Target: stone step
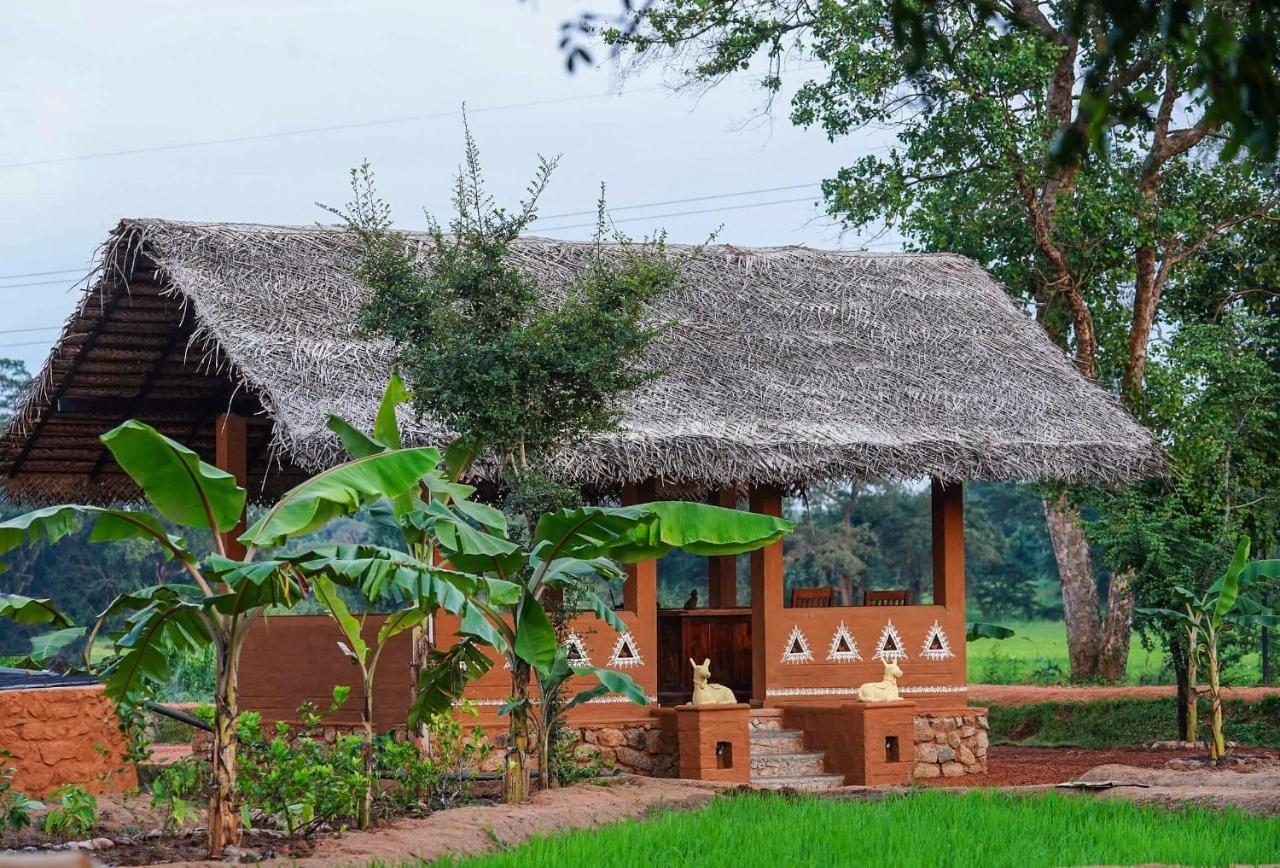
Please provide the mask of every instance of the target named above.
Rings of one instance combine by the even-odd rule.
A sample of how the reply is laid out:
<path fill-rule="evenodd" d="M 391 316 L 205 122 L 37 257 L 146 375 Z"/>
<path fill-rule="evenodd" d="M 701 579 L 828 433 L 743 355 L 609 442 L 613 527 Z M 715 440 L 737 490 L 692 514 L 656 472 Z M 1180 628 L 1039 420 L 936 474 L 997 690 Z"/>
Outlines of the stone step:
<path fill-rule="evenodd" d="M 753 788 L 774 790 L 787 789 L 810 792 L 830 791 L 838 789 L 844 786 L 844 777 L 839 774 L 815 774 L 786 777 L 775 777 L 753 778 L 751 784 Z"/>
<path fill-rule="evenodd" d="M 754 709 L 751 713 L 750 727 L 752 732 L 763 731 L 777 731 L 783 729 L 781 709 Z"/>
<path fill-rule="evenodd" d="M 753 778 L 790 777 L 825 773 L 825 753 L 818 751 L 803 751 L 791 753 L 753 754 L 750 761 L 750 767 Z"/>
<path fill-rule="evenodd" d="M 804 752 L 805 748 L 803 730 L 777 730 L 759 729 L 751 732 L 750 739 L 752 756 L 767 754 Z"/>

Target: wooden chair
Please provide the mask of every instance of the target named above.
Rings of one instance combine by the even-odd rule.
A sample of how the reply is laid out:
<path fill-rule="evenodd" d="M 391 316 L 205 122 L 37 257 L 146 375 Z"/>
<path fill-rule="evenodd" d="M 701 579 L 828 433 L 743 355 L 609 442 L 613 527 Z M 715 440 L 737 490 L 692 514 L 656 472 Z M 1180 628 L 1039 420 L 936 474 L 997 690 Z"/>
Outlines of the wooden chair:
<path fill-rule="evenodd" d="M 792 589 L 790 603 L 791 608 L 826 608 L 832 606 L 834 598 L 834 589 L 829 587 L 825 588 L 797 587 Z"/>
<path fill-rule="evenodd" d="M 911 604 L 911 594 L 909 590 L 865 590 L 864 595 L 864 606 L 907 606 Z"/>

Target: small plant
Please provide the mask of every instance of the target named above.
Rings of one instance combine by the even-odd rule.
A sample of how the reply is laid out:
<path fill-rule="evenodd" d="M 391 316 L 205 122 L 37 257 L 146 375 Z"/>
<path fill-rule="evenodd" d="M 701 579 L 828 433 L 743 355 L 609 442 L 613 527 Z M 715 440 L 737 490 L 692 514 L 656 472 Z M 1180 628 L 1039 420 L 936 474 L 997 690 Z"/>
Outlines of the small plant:
<path fill-rule="evenodd" d="M 43 827 L 45 833 L 65 841 L 70 839 L 83 837 L 97 825 L 97 799 L 80 786 L 67 784 L 59 787 L 51 793 L 58 804 L 45 815 Z"/>
<path fill-rule="evenodd" d="M 378 740 L 378 763 L 392 783 L 381 793 L 379 811 L 384 816 L 408 813 L 419 813 L 450 807 L 466 801 L 470 798 L 469 776 L 492 752 L 481 727 L 466 728 L 456 714 L 447 711 L 432 715 L 426 723 L 429 751 L 424 753 L 414 742 L 397 740 L 388 734 Z M 479 714 L 473 703 L 464 701 L 456 710 L 473 717 Z"/>
<path fill-rule="evenodd" d="M 242 799 L 242 820 L 249 826 L 255 810 L 273 826 L 287 834 L 290 839 L 310 836 L 324 827 L 344 827 L 354 822 L 358 815 L 366 787 L 366 779 L 363 773 L 363 738 L 358 735 L 341 736 L 331 745 L 306 735 L 292 735 L 286 722 L 276 722 L 273 737 L 268 738 L 263 731 L 260 713 L 242 713 L 237 732 L 242 751 L 239 795 Z M 306 717 L 310 728 L 316 726 L 325 715 L 308 706 L 299 710 L 299 717 Z"/>
<path fill-rule="evenodd" d="M 582 759 L 578 753 L 579 741 L 577 730 L 563 730 L 558 738 L 551 746 L 552 753 L 551 762 L 554 781 L 557 786 L 565 787 L 584 781 L 598 782 L 599 778 L 614 771 L 615 767 L 613 763 L 597 754 L 593 753 Z"/>
<path fill-rule="evenodd" d="M 30 812 L 44 808 L 43 804 L 30 798 L 14 788 L 12 782 L 17 769 L 8 763 L 12 754 L 0 748 L 0 840 L 6 828 L 20 830 L 30 825 Z"/>
<path fill-rule="evenodd" d="M 171 831 L 181 828 L 198 815 L 196 809 L 189 804 L 190 800 L 206 798 L 211 782 L 211 776 L 208 762 L 200 759 L 188 758 L 165 767 L 152 782 L 152 792 L 151 807 L 164 809 L 165 815 L 165 830 Z"/>

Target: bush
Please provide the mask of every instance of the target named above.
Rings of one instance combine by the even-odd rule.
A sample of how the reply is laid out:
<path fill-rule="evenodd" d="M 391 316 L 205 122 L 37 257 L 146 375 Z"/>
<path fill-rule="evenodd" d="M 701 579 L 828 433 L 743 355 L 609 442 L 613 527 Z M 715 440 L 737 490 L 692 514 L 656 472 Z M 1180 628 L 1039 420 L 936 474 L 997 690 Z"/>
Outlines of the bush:
<path fill-rule="evenodd" d="M 299 735 L 291 739 L 288 724 L 278 721 L 271 739 L 264 734 L 260 714 L 247 711 L 241 715 L 237 727 L 241 748 L 238 786 L 243 802 L 243 818 L 247 828 L 253 825 L 255 808 L 259 822 L 263 819 L 292 838 L 309 836 L 325 826 L 344 827 L 354 822 L 365 788 L 362 761 L 363 738 L 358 735 L 340 736 L 332 746 L 307 735 Z"/>
<path fill-rule="evenodd" d="M 377 764 L 390 779 L 390 784 L 379 796 L 379 813 L 386 815 L 409 813 L 424 813 L 430 810 L 451 807 L 470 798 L 469 776 L 494 750 L 485 740 L 482 728 L 476 725 L 469 732 L 454 713 L 444 712 L 432 716 L 428 724 L 430 754 L 426 755 L 412 741 L 397 741 L 390 735 L 381 737 L 377 743 Z M 475 717 L 478 713 L 473 703 L 463 702 L 456 710 Z"/>
<path fill-rule="evenodd" d="M 30 825 L 30 812 L 44 808 L 43 804 L 28 797 L 13 787 L 12 781 L 17 769 L 9 764 L 9 759 L 12 755 L 7 751 L 0 749 L 0 840 L 6 828 L 20 830 Z"/>
<path fill-rule="evenodd" d="M 152 808 L 162 807 L 165 812 L 165 828 L 170 831 L 184 826 L 188 820 L 197 817 L 196 811 L 188 804 L 189 800 L 197 798 L 203 799 L 207 798 L 212 780 L 208 761 L 192 757 L 166 766 L 151 783 L 152 798 L 151 803 Z"/>
<path fill-rule="evenodd" d="M 97 825 L 97 799 L 78 785 L 64 785 L 54 790 L 52 794 L 58 804 L 46 814 L 43 826 L 45 833 L 66 840 L 83 837 Z"/>

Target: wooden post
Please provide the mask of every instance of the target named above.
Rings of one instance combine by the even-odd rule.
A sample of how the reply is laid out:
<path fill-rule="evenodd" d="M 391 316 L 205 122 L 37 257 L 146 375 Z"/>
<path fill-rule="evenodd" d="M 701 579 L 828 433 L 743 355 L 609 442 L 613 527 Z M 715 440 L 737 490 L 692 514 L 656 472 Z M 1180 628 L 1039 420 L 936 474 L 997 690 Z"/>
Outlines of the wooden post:
<path fill-rule="evenodd" d="M 234 413 L 218 415 L 215 424 L 215 465 L 232 474 L 240 486 L 247 489 L 248 485 L 247 421 L 245 417 Z M 230 532 L 220 534 L 228 557 L 234 559 L 242 559 L 246 551 L 245 547 L 237 538 L 246 530 L 242 519 Z"/>
<path fill-rule="evenodd" d="M 767 697 L 767 673 L 770 656 L 773 652 L 769 644 L 767 629 L 769 619 L 768 614 L 780 611 L 782 607 L 783 581 L 783 544 L 781 540 L 750 553 L 751 591 L 752 699 L 753 705 L 763 705 Z M 751 489 L 749 501 L 752 512 L 778 517 L 782 515 L 782 491 L 775 487 Z"/>
<path fill-rule="evenodd" d="M 932 533 L 933 593 L 935 605 L 963 610 L 965 603 L 964 529 L 963 522 L 963 486 L 958 482 L 944 483 L 935 477 L 932 481 Z"/>
<path fill-rule="evenodd" d="M 708 605 L 712 608 L 736 608 L 738 604 L 737 599 L 737 556 L 710 556 L 708 560 Z M 709 504 L 729 509 L 737 509 L 737 493 L 733 488 L 714 490 L 709 497 Z"/>
<path fill-rule="evenodd" d="M 647 621 L 653 621 L 656 628 L 657 594 L 657 560 L 651 560 L 626 565 L 627 578 L 623 587 L 624 601 L 623 608 L 640 616 Z M 622 491 L 622 505 L 627 506 L 653 501 L 655 485 L 651 482 L 637 484 L 625 484 Z"/>

